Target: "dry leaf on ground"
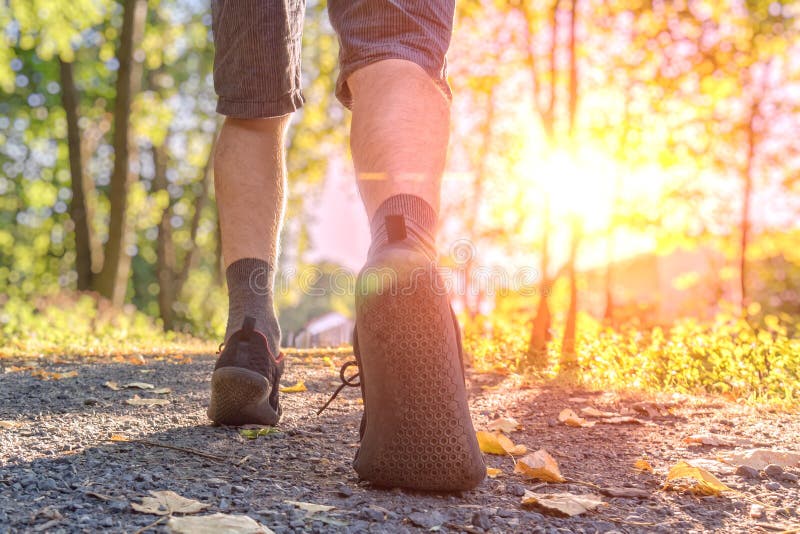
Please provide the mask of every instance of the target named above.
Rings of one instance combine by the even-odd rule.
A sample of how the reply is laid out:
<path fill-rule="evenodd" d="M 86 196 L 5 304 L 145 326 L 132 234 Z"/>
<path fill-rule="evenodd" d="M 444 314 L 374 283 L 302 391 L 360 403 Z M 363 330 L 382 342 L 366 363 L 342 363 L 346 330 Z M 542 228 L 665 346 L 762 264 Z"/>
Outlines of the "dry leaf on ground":
<path fill-rule="evenodd" d="M 588 399 L 587 398 L 579 397 L 569 397 L 571 398 L 567 398 L 568 402 L 579 403 L 587 403 Z"/>
<path fill-rule="evenodd" d="M 542 480 L 548 482 L 564 482 L 565 480 L 561 473 L 557 462 L 546 450 L 541 449 L 519 459 L 515 466 L 514 472 L 528 477 Z"/>
<path fill-rule="evenodd" d="M 597 423 L 616 424 L 638 424 L 654 426 L 653 423 L 649 423 L 640 419 L 634 417 L 628 416 L 621 416 L 617 417 L 611 417 L 600 419 Z"/>
<path fill-rule="evenodd" d="M 108 381 L 104 383 L 104 386 L 114 391 L 119 391 L 120 387 L 117 382 L 113 381 Z"/>
<path fill-rule="evenodd" d="M 513 456 L 523 455 L 528 449 L 523 445 L 516 445 L 506 436 L 499 432 L 476 431 L 476 435 L 479 445 L 481 451 L 489 454 L 504 455 L 509 454 Z"/>
<path fill-rule="evenodd" d="M 494 420 L 487 425 L 487 430 L 492 431 L 502 431 L 500 432 L 510 433 L 517 430 L 521 427 L 520 423 L 516 419 L 509 417 L 505 417 Z"/>
<path fill-rule="evenodd" d="M 312 514 L 319 512 L 326 512 L 334 509 L 334 506 L 305 502 L 297 501 L 287 500 L 283 502 L 293 505 L 300 509 Z"/>
<path fill-rule="evenodd" d="M 78 377 L 78 371 L 60 372 L 52 372 L 40 369 L 36 370 L 32 371 L 31 376 L 47 381 L 52 380 L 61 380 L 67 378 Z"/>
<path fill-rule="evenodd" d="M 217 513 L 212 515 L 188 517 L 171 517 L 167 525 L 171 531 L 177 534 L 216 534 L 220 533 L 239 534 L 274 534 L 273 531 L 246 515 L 230 515 Z"/>
<path fill-rule="evenodd" d="M 558 420 L 568 426 L 579 427 L 591 427 L 597 424 L 593 421 L 589 421 L 577 415 L 572 409 L 566 408 L 559 413 Z"/>
<path fill-rule="evenodd" d="M 141 504 L 137 503 L 131 503 L 132 508 L 139 512 L 157 515 L 170 515 L 174 513 L 183 514 L 192 514 L 197 513 L 210 506 L 192 499 L 185 498 L 174 492 L 168 490 L 166 491 L 150 491 L 151 497 L 143 497 Z"/>
<path fill-rule="evenodd" d="M 127 437 L 121 434 L 112 434 L 112 435 L 109 439 L 110 441 L 115 442 L 126 442 L 131 441 Z"/>
<path fill-rule="evenodd" d="M 568 493 L 539 494 L 530 491 L 526 491 L 521 501 L 521 505 L 535 507 L 548 514 L 570 517 L 584 513 L 606 504 L 600 496 L 592 494 L 576 495 Z"/>
<path fill-rule="evenodd" d="M 275 428 L 271 427 L 257 427 L 255 428 L 243 428 L 239 429 L 239 434 L 243 437 L 250 439 L 255 439 L 261 436 L 267 436 L 273 434 L 277 434 L 281 432 Z"/>
<path fill-rule="evenodd" d="M 308 390 L 303 380 L 298 380 L 294 385 L 290 386 L 280 386 L 280 392 L 287 393 L 291 393 L 304 392 Z"/>
<path fill-rule="evenodd" d="M 682 441 L 689 444 L 730 447 L 739 446 L 747 446 L 752 445 L 752 441 L 747 439 L 721 435 L 712 433 L 702 433 L 690 435 Z"/>
<path fill-rule="evenodd" d="M 497 468 L 487 467 L 486 469 L 486 473 L 489 478 L 496 478 L 497 476 L 502 474 L 502 470 Z"/>
<path fill-rule="evenodd" d="M 0 429 L 13 429 L 22 426 L 21 423 L 15 421 L 1 420 L 0 421 Z"/>
<path fill-rule="evenodd" d="M 651 464 L 647 460 L 643 459 L 637 459 L 634 464 L 634 468 L 643 471 L 653 473 L 654 470 Z"/>
<path fill-rule="evenodd" d="M 650 499 L 653 497 L 652 493 L 646 490 L 638 488 L 620 487 L 612 487 L 599 488 L 600 493 L 604 495 L 616 498 L 631 498 Z"/>
<path fill-rule="evenodd" d="M 163 387 L 165 388 L 157 388 L 150 391 L 151 394 L 168 394 L 172 392 L 171 388 Z"/>
<path fill-rule="evenodd" d="M 170 404 L 170 401 L 166 399 L 148 398 L 142 398 L 136 395 L 134 397 L 126 400 L 125 403 L 130 405 L 137 406 L 147 406 L 166 405 Z"/>
<path fill-rule="evenodd" d="M 154 385 L 148 383 L 140 382 L 130 382 L 120 387 L 124 388 L 147 389 L 147 390 L 154 389 Z"/>
<path fill-rule="evenodd" d="M 722 454 L 718 457 L 721 461 L 738 466 L 746 466 L 760 470 L 771 464 L 775 464 L 785 468 L 800 466 L 800 453 L 796 452 L 765 449 L 752 449 L 744 451 Z"/>
<path fill-rule="evenodd" d="M 632 404 L 631 408 L 636 411 L 647 415 L 652 418 L 661 416 L 664 417 L 671 415 L 669 409 L 673 404 L 648 401 L 643 401 Z"/>
<path fill-rule="evenodd" d="M 580 409 L 581 414 L 588 417 L 605 418 L 619 417 L 621 414 L 614 412 L 608 412 L 602 411 L 590 406 L 584 407 Z"/>
<path fill-rule="evenodd" d="M 685 489 L 693 493 L 701 495 L 711 495 L 716 496 L 722 492 L 731 490 L 707 470 L 700 467 L 693 466 L 684 461 L 680 461 L 670 469 L 665 482 L 664 489 Z M 676 486 L 670 482 L 678 479 L 690 479 L 693 483 L 688 486 Z"/>

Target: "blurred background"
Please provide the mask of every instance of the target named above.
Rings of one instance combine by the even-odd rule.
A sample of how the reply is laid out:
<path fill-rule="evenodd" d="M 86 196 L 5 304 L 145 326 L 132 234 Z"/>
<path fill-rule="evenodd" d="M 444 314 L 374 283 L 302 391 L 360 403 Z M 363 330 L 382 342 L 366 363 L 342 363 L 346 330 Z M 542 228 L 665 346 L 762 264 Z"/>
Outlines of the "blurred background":
<path fill-rule="evenodd" d="M 762 391 L 768 377 L 784 398 L 798 398 L 797 322 L 800 317 L 800 4 L 788 1 L 460 0 L 449 57 L 449 78 L 454 92 L 450 154 L 444 185 L 440 245 L 474 366 L 506 370 L 579 368 L 603 378 L 688 383 L 722 365 L 725 369 L 702 385 L 719 392 Z M 144 350 L 186 338 L 202 344 L 221 341 L 226 311 L 210 157 L 219 125 L 211 76 L 213 55 L 209 0 L 6 0 L 0 7 L 0 323 L 5 355 L 105 349 L 103 336 Z M 348 343 L 353 297 L 342 290 L 362 263 L 369 237 L 353 179 L 347 144 L 349 113 L 333 97 L 338 48 L 323 2 L 307 1 L 303 56 L 305 107 L 294 115 L 289 136 L 289 202 L 276 295 L 286 344 L 304 347 Z"/>

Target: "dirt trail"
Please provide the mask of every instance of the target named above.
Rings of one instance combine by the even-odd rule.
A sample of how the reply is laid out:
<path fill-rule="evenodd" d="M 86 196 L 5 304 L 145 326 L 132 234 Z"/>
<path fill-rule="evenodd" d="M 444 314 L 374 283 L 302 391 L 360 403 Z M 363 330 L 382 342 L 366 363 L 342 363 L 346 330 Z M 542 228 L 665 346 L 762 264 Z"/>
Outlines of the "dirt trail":
<path fill-rule="evenodd" d="M 450 496 L 375 489 L 359 482 L 349 464 L 356 449 L 361 406 L 357 390 L 348 387 L 321 417 L 314 414 L 338 384 L 338 364 L 346 359 L 341 355 L 292 355 L 284 380 L 286 386 L 303 379 L 308 391 L 282 394 L 285 414 L 277 433 L 251 440 L 242 437 L 236 429 L 209 426 L 204 411 L 214 356 L 196 357 L 192 363 L 146 360 L 145 365 L 74 363 L 42 366 L 47 372 L 77 372 L 77 376 L 47 381 L 23 371 L 0 373 L 0 505 L 0 532 L 134 532 L 155 522 L 159 517 L 136 512 L 131 507 L 151 490 L 169 490 L 210 505 L 204 513 L 246 514 L 276 532 L 397 532 L 435 529 L 446 532 L 535 532 L 546 533 L 639 532 L 779 532 L 800 526 L 800 490 L 796 467 L 777 474 L 751 473 L 751 478 L 710 463 L 720 480 L 736 491 L 714 498 L 661 489 L 667 470 L 679 460 L 714 457 L 732 447 L 691 446 L 683 441 L 688 435 L 710 432 L 748 440 L 757 447 L 800 449 L 800 418 L 794 415 L 766 413 L 714 399 L 682 398 L 677 404 L 637 405 L 641 398 L 587 391 L 566 391 L 553 386 L 522 387 L 511 378 L 470 374 L 474 423 L 479 429 L 498 417 L 515 417 L 523 428 L 510 434 L 515 443 L 550 451 L 571 483 L 546 485 L 514 475 L 511 456 L 487 456 L 487 465 L 503 470 L 497 478 L 487 480 L 475 491 Z M 519 506 L 524 491 L 594 493 L 612 487 L 643 489 L 649 498 L 603 497 L 607 505 L 573 518 L 559 518 Z M 561 409 L 590 407 L 620 413 L 628 411 L 646 424 L 598 424 L 590 428 L 572 427 L 557 421 Z M 105 383 L 143 382 L 172 392 L 108 388 Z M 125 403 L 135 396 L 169 400 L 167 405 L 136 406 Z M 299 501 L 334 506 L 331 510 L 311 512 L 286 501 Z M 754 501 L 767 505 L 762 519 L 750 517 Z M 632 468 L 642 457 L 656 469 L 654 474 Z M 115 433 L 149 443 L 107 441 Z M 166 531 L 165 521 L 150 531 Z"/>

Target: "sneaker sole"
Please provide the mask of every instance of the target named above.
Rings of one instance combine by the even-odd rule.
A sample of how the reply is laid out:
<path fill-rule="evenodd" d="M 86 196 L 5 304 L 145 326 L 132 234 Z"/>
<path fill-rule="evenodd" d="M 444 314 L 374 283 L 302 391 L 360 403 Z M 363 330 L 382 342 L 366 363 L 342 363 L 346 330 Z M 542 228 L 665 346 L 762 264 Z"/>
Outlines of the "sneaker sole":
<path fill-rule="evenodd" d="M 354 465 L 360 477 L 377 485 L 439 491 L 459 491 L 474 488 L 484 479 L 486 471 L 470 416 L 457 341 L 457 335 L 447 295 L 433 288 L 444 288 L 438 275 L 426 267 L 418 269 L 427 262 L 412 251 L 385 251 L 380 264 L 405 266 L 396 269 L 400 293 L 385 292 L 364 297 L 359 295 L 357 306 L 357 330 L 367 413 L 365 429 Z M 416 281 L 414 290 L 402 295 L 403 282 Z"/>
<path fill-rule="evenodd" d="M 258 373 L 247 369 L 236 367 L 223 367 L 214 371 L 211 382 L 211 398 L 207 414 L 212 421 L 218 424 L 233 426 L 238 426 L 247 424 L 276 425 L 280 418 L 280 413 L 276 413 L 269 402 L 270 383 L 265 377 Z"/>

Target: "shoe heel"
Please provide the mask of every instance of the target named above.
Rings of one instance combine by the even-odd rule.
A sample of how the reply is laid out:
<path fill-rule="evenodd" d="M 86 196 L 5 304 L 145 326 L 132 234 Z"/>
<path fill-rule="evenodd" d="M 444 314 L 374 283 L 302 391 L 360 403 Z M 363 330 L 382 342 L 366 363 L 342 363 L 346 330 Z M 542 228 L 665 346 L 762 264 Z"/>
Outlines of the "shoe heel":
<path fill-rule="evenodd" d="M 236 426 L 247 424 L 276 425 L 281 415 L 272 408 L 269 402 L 270 383 L 265 377 L 258 373 L 240 367 L 223 367 L 214 371 L 211 382 L 211 398 L 207 413 L 209 418 L 217 424 Z"/>

